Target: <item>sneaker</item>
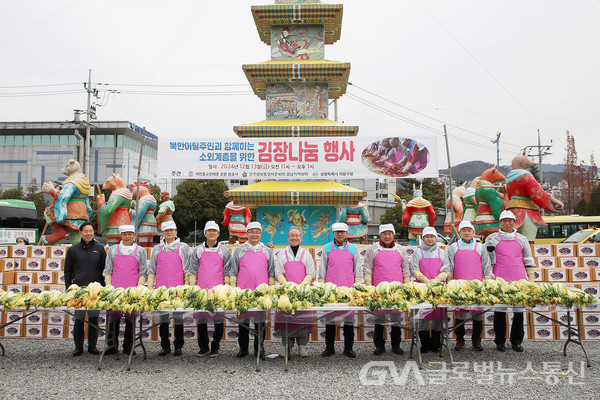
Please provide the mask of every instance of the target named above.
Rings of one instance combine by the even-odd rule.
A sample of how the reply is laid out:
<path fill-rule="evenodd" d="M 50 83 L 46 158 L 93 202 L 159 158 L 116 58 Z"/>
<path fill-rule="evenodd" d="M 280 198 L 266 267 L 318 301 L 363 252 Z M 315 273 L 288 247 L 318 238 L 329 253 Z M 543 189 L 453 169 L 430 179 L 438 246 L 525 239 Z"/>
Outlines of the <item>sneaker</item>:
<path fill-rule="evenodd" d="M 242 358 L 248 355 L 249 353 L 247 349 L 240 349 L 236 356 L 238 358 Z"/>
<path fill-rule="evenodd" d="M 473 341 L 472 346 L 475 351 L 483 351 L 483 348 L 481 342 L 474 342 Z"/>
<path fill-rule="evenodd" d="M 219 352 L 218 349 L 214 348 L 212 348 L 210 352 L 210 353 L 209 357 L 214 358 L 218 357 Z"/>
<path fill-rule="evenodd" d="M 83 353 L 83 349 L 75 349 L 77 350 L 73 351 L 72 356 L 75 357 L 81 356 Z"/>
<path fill-rule="evenodd" d="M 174 356 L 181 356 L 182 354 L 182 349 L 180 348 L 175 348 L 174 352 L 173 353 Z"/>
<path fill-rule="evenodd" d="M 463 349 L 465 343 L 464 338 L 457 338 L 456 343 L 454 349 L 455 351 L 459 351 Z"/>
<path fill-rule="evenodd" d="M 502 352 L 506 351 L 505 350 L 505 344 L 503 343 L 499 344 L 496 344 L 496 347 L 497 351 Z"/>
<path fill-rule="evenodd" d="M 321 356 L 324 357 L 329 357 L 335 355 L 335 350 L 332 348 L 327 348 L 322 352 Z"/>
<path fill-rule="evenodd" d="M 289 348 L 288 356 L 291 357 L 296 354 L 293 348 Z M 285 357 L 285 346 L 279 353 L 278 355 L 281 357 Z"/>
<path fill-rule="evenodd" d="M 159 351 L 159 356 L 165 356 L 171 352 L 171 351 L 170 347 L 166 348 L 162 348 L 160 352 Z"/>
<path fill-rule="evenodd" d="M 521 344 L 516 344 L 518 345 L 512 345 L 512 349 L 517 352 L 523 352 L 524 350 Z"/>
<path fill-rule="evenodd" d="M 343 354 L 350 358 L 356 358 L 356 353 L 351 349 L 347 349 L 349 350 L 344 350 Z"/>
<path fill-rule="evenodd" d="M 373 352 L 374 355 L 378 356 L 385 353 L 386 351 L 384 347 L 376 347 L 376 348 Z"/>
<path fill-rule="evenodd" d="M 196 356 L 199 357 L 203 357 L 210 354 L 210 351 L 207 349 L 201 349 L 197 352 Z"/>
<path fill-rule="evenodd" d="M 397 355 L 403 355 L 404 353 L 404 351 L 399 347 L 401 346 L 393 346 L 392 348 L 392 352 Z"/>
<path fill-rule="evenodd" d="M 110 355 L 115 354 L 118 352 L 116 348 L 113 346 L 114 347 L 110 347 L 107 349 L 106 350 L 104 354 L 106 355 Z"/>
<path fill-rule="evenodd" d="M 100 351 L 95 347 L 91 348 L 88 348 L 88 353 L 92 354 L 93 355 L 99 355 L 100 353 Z"/>

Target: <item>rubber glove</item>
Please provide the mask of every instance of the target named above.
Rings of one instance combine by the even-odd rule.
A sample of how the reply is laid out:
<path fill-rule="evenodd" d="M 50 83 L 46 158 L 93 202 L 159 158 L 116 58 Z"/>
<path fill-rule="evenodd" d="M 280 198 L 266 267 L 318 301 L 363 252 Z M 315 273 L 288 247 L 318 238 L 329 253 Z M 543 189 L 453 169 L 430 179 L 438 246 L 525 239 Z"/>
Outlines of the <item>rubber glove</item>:
<path fill-rule="evenodd" d="M 536 283 L 535 280 L 535 273 L 534 269 L 530 267 L 531 268 L 526 268 L 526 272 L 528 279 L 531 283 Z"/>
<path fill-rule="evenodd" d="M 224 284 L 226 285 L 230 285 L 230 278 L 229 276 L 225 276 L 224 279 Z"/>
<path fill-rule="evenodd" d="M 446 282 L 446 281 L 448 278 L 448 274 L 445 272 L 440 272 L 436 278 L 435 277 L 434 281 L 439 282 Z"/>
<path fill-rule="evenodd" d="M 319 279 L 318 281 L 321 283 L 325 283 L 325 279 Z"/>
<path fill-rule="evenodd" d="M 363 279 L 359 277 L 355 277 L 355 280 L 354 280 L 356 284 L 361 284 L 363 283 Z"/>
<path fill-rule="evenodd" d="M 287 281 L 283 274 L 279 274 L 281 275 L 277 276 L 277 279 L 280 284 L 283 285 L 286 283 L 287 283 Z"/>
<path fill-rule="evenodd" d="M 138 284 L 136 285 L 140 286 L 144 286 L 145 282 L 146 282 L 146 278 L 142 276 L 140 276 L 138 280 Z"/>
<path fill-rule="evenodd" d="M 313 277 L 310 275 L 306 275 L 302 282 L 300 283 L 303 284 L 308 284 L 310 285 L 312 283 Z"/>
<path fill-rule="evenodd" d="M 495 279 L 491 276 L 488 275 L 484 276 L 484 280 L 493 280 Z"/>
<path fill-rule="evenodd" d="M 150 289 L 155 289 L 155 275 L 151 274 L 147 276 L 148 288 Z"/>
<path fill-rule="evenodd" d="M 229 282 L 230 286 L 235 287 L 237 286 L 237 276 L 232 276 L 229 278 Z"/>
<path fill-rule="evenodd" d="M 419 271 L 415 271 L 414 274 L 413 274 L 416 279 L 423 283 L 427 283 L 431 281 L 423 274 Z"/>
<path fill-rule="evenodd" d="M 268 281 L 269 286 L 270 285 L 274 285 L 275 283 L 275 278 L 271 278 L 271 276 Z"/>
<path fill-rule="evenodd" d="M 406 284 L 411 282 L 411 277 L 409 276 L 404 276 L 403 279 L 403 283 Z"/>
<path fill-rule="evenodd" d="M 364 274 L 365 285 L 372 286 L 372 274 Z"/>
<path fill-rule="evenodd" d="M 111 286 L 112 284 L 112 275 L 110 274 L 108 274 L 104 276 L 105 284 L 105 286 Z"/>
<path fill-rule="evenodd" d="M 197 281 L 197 276 L 195 275 L 190 274 L 188 278 L 188 284 L 191 286 L 195 286 Z"/>
<path fill-rule="evenodd" d="M 184 285 L 189 285 L 189 273 L 184 273 Z"/>

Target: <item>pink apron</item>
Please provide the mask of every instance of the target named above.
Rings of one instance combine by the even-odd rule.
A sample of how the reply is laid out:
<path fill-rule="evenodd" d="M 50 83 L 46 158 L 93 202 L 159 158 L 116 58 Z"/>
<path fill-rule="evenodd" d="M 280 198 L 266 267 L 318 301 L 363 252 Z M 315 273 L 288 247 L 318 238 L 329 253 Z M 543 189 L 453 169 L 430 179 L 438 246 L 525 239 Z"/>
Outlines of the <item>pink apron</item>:
<path fill-rule="evenodd" d="M 286 258 L 286 262 L 284 266 L 285 276 L 286 280 L 298 284 L 300 284 L 306 276 L 306 267 L 302 261 L 290 261 L 289 258 L 287 249 L 285 250 Z M 304 329 L 309 330 L 313 330 L 313 325 L 305 325 L 305 323 L 313 322 L 312 312 L 307 312 L 298 311 L 292 316 L 288 316 L 288 330 Z M 285 330 L 285 322 L 286 318 L 285 315 L 289 313 L 277 311 L 275 314 L 275 330 Z M 302 260 L 305 250 L 303 249 L 299 259 Z"/>
<path fill-rule="evenodd" d="M 261 284 L 263 283 L 268 284 L 268 261 L 267 257 L 263 251 L 263 246 L 262 244 L 259 251 L 253 251 L 249 249 L 247 244 L 244 244 L 247 250 L 240 260 L 238 273 L 237 284 L 240 289 L 249 289 L 253 290 Z M 263 316 L 267 312 L 245 312 L 238 315 L 238 319 L 246 319 L 252 317 L 258 317 Z"/>
<path fill-rule="evenodd" d="M 372 277 L 373 285 L 376 286 L 382 282 L 398 282 L 403 283 L 402 258 L 401 254 L 394 250 L 380 250 L 375 256 L 373 264 L 373 273 Z M 390 314 L 392 313 L 397 314 L 402 313 L 399 311 L 374 311 L 373 314 Z"/>
<path fill-rule="evenodd" d="M 120 255 L 120 243 L 117 246 L 117 255 L 113 262 L 112 285 L 116 288 L 123 288 L 136 287 L 139 279 L 139 264 L 136 256 L 138 248 L 137 245 L 132 256 Z M 109 312 L 109 316 L 114 316 L 119 319 L 122 316 L 129 317 L 135 314 L 127 313 L 123 314 L 119 312 Z"/>
<path fill-rule="evenodd" d="M 522 279 L 527 279 L 527 276 L 522 255 L 522 248 L 520 244 L 517 240 L 517 233 L 515 233 L 515 240 L 503 240 L 499 231 L 498 234 L 500 240 L 495 249 L 496 257 L 496 261 L 493 272 L 496 277 L 500 277 L 507 281 L 516 281 Z"/>
<path fill-rule="evenodd" d="M 478 244 L 476 242 L 474 250 L 461 250 L 457 242 L 457 251 L 455 255 L 453 279 L 474 280 L 479 280 L 483 281 L 483 275 L 480 255 L 477 251 Z M 481 309 L 468 310 L 462 309 L 456 309 L 455 312 L 481 312 Z"/>
<path fill-rule="evenodd" d="M 175 287 L 184 284 L 184 279 L 183 262 L 179 255 L 179 251 L 181 244 L 180 242 L 176 251 L 162 251 L 159 244 L 159 252 L 157 256 L 156 275 L 156 287 L 164 286 L 167 287 Z"/>
<path fill-rule="evenodd" d="M 340 286 L 352 287 L 354 284 L 354 259 L 352 253 L 346 249 L 350 246 L 347 241 L 342 249 L 337 249 L 333 247 L 335 243 L 331 243 L 332 249 L 327 256 L 327 270 L 325 280 L 326 282 L 330 282 Z M 331 317 L 338 317 L 343 316 L 346 318 L 354 318 L 354 312 L 341 311 L 339 312 L 333 312 L 328 315 Z"/>
<path fill-rule="evenodd" d="M 209 289 L 218 285 L 224 285 L 225 281 L 224 282 L 223 260 L 220 254 L 221 245 L 219 244 L 216 250 L 208 249 L 203 245 L 204 250 L 199 259 L 198 264 L 197 278 L 196 285 L 203 289 Z M 211 318 L 221 321 L 224 316 L 220 313 L 199 312 L 193 314 L 193 318 L 204 320 Z"/>
<path fill-rule="evenodd" d="M 442 265 L 441 254 L 439 247 L 437 250 L 438 254 L 438 258 L 425 258 L 423 250 L 421 248 L 421 253 L 422 257 L 419 263 L 419 270 L 426 278 L 431 279 L 435 279 L 439 275 Z M 423 320 L 441 320 L 441 314 L 439 309 L 434 309 L 432 312 L 424 317 Z"/>

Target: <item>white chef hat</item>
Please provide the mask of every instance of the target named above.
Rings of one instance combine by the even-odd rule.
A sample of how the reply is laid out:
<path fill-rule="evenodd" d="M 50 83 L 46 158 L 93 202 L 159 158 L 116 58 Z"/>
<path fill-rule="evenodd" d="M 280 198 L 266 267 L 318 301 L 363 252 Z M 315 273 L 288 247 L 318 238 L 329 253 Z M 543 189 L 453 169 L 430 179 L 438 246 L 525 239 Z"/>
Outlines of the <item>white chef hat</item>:
<path fill-rule="evenodd" d="M 505 219 L 506 218 L 510 218 L 516 221 L 516 218 L 514 214 L 509 210 L 503 210 L 501 214 L 499 220 Z"/>
<path fill-rule="evenodd" d="M 262 232 L 262 225 L 259 223 L 261 222 L 253 221 L 255 222 L 250 222 L 246 227 L 246 231 L 247 233 L 250 229 L 254 229 L 256 228 L 261 230 Z"/>
<path fill-rule="evenodd" d="M 460 222 L 459 227 L 459 232 L 464 228 L 470 228 L 474 230 L 474 228 L 471 222 L 469 221 L 464 221 L 464 220 Z"/>
<path fill-rule="evenodd" d="M 220 228 L 218 224 L 214 221 L 207 221 L 204 228 L 204 234 L 206 234 L 207 230 L 212 229 L 216 230 L 219 232 L 220 232 Z"/>
<path fill-rule="evenodd" d="M 332 232 L 341 231 L 348 231 L 348 225 L 344 223 L 335 223 L 333 224 L 332 225 Z"/>
<path fill-rule="evenodd" d="M 120 225 L 119 228 L 119 233 L 130 232 L 134 232 L 135 234 L 135 227 L 132 225 Z"/>
<path fill-rule="evenodd" d="M 161 224 L 161 230 L 164 231 L 169 229 L 173 229 L 177 230 L 177 227 L 174 221 L 166 221 Z"/>
<path fill-rule="evenodd" d="M 395 229 L 393 224 L 381 224 L 379 227 L 379 234 L 380 236 L 383 232 L 390 231 L 395 235 Z"/>
<path fill-rule="evenodd" d="M 435 228 L 428 226 L 423 229 L 422 234 L 423 237 L 427 235 L 432 235 L 437 237 L 437 232 L 435 229 Z"/>

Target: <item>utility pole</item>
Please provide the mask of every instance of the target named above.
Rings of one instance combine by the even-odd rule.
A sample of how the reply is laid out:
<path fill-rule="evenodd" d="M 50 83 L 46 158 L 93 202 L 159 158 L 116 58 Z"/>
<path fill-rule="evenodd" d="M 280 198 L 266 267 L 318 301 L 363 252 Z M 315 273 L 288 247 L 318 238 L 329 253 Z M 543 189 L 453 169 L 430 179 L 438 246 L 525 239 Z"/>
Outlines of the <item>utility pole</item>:
<path fill-rule="evenodd" d="M 89 170 L 90 172 L 90 162 L 91 140 L 91 130 L 90 126 L 91 102 L 92 91 L 91 86 L 91 68 L 89 72 L 88 82 L 86 86 L 87 94 L 87 109 L 86 116 L 85 145 L 85 156 L 84 173 L 90 180 Z"/>
<path fill-rule="evenodd" d="M 499 142 L 501 134 L 501 132 L 497 132 L 497 135 L 495 140 L 491 140 L 492 143 L 496 144 L 497 154 L 497 162 L 496 167 L 498 170 L 499 166 Z"/>
<path fill-rule="evenodd" d="M 543 184 L 543 170 L 542 163 L 543 157 L 552 154 L 550 151 L 551 147 L 553 147 L 553 143 L 550 138 L 548 145 L 541 145 L 540 129 L 538 129 L 537 133 L 538 145 L 529 145 L 524 148 L 527 152 L 527 156 L 536 157 L 538 158 L 538 164 L 540 179 L 540 184 Z M 535 148 L 538 153 L 532 153 Z"/>
<path fill-rule="evenodd" d="M 449 185 L 448 192 L 450 197 L 452 196 L 453 184 L 452 178 L 451 163 L 449 149 L 447 131 L 446 125 L 444 125 L 444 133 L 446 148 L 449 176 Z M 458 233 L 456 230 L 453 210 L 449 210 L 451 218 L 452 230 L 452 237 L 458 237 Z"/>
<path fill-rule="evenodd" d="M 338 106 L 337 99 L 335 99 L 334 101 L 333 99 L 334 105 L 334 121 L 338 122 Z"/>

